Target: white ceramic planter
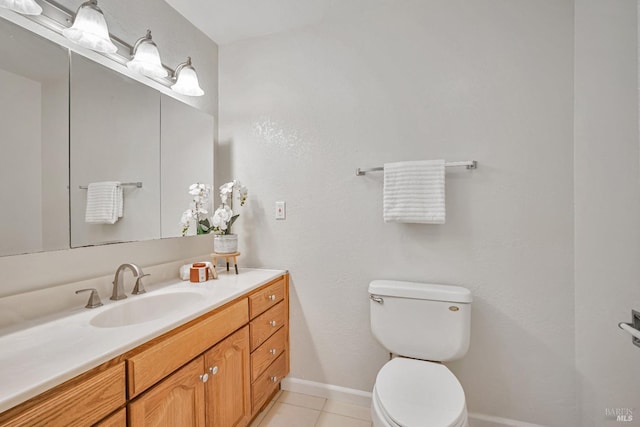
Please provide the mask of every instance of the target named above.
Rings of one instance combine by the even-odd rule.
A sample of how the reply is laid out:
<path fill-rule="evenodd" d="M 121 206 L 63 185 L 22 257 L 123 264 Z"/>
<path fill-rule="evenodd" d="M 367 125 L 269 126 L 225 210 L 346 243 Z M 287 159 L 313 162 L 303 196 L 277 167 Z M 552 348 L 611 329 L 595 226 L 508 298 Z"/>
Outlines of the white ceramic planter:
<path fill-rule="evenodd" d="M 227 235 L 214 235 L 214 253 L 232 253 L 237 252 L 238 248 L 238 236 L 235 234 L 231 234 Z"/>

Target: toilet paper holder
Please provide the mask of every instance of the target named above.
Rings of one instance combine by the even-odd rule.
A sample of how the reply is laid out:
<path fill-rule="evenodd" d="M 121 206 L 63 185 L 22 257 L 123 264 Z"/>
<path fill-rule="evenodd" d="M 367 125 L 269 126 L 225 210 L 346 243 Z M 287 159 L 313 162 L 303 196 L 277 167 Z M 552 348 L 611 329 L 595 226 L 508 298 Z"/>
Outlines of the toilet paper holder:
<path fill-rule="evenodd" d="M 632 323 L 620 322 L 618 325 L 620 328 L 632 335 L 632 342 L 635 346 L 640 347 L 640 312 L 632 309 Z"/>

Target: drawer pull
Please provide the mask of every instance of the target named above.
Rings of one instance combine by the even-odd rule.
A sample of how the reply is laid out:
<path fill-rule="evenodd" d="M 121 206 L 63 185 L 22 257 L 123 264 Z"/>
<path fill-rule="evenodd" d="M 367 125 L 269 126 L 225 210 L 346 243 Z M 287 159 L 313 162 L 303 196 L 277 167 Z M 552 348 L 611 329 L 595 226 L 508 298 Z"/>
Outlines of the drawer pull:
<path fill-rule="evenodd" d="M 210 367 L 209 370 L 212 375 L 216 375 L 217 374 L 219 369 L 218 366 L 212 366 L 214 367 Z"/>
<path fill-rule="evenodd" d="M 273 327 L 275 327 L 277 324 L 278 323 L 274 320 L 270 321 L 269 324 Z"/>
<path fill-rule="evenodd" d="M 277 376 L 274 376 L 270 377 L 270 380 L 274 383 L 276 383 L 278 381 L 278 377 Z"/>
<path fill-rule="evenodd" d="M 277 350 L 275 349 L 270 349 L 269 352 L 271 355 L 275 355 L 277 352 Z"/>
<path fill-rule="evenodd" d="M 276 297 L 276 295 L 274 294 L 271 295 L 269 295 L 268 298 L 270 301 L 275 301 Z"/>
<path fill-rule="evenodd" d="M 205 374 L 200 375 L 199 377 L 202 382 L 205 383 L 207 382 L 209 378 L 208 374 L 205 373 Z"/>

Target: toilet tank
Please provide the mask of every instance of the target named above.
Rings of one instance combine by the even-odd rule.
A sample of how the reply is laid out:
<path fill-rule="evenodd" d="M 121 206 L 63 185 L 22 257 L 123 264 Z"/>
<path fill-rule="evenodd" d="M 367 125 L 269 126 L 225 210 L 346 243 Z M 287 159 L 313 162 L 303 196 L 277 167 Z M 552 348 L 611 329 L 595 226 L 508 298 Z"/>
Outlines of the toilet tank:
<path fill-rule="evenodd" d="M 471 292 L 466 288 L 455 286 L 384 280 L 374 280 L 369 284 L 371 329 L 374 336 L 386 349 L 395 354 L 418 359 L 444 362 L 462 358 L 466 353 L 469 346 L 470 334 Z"/>

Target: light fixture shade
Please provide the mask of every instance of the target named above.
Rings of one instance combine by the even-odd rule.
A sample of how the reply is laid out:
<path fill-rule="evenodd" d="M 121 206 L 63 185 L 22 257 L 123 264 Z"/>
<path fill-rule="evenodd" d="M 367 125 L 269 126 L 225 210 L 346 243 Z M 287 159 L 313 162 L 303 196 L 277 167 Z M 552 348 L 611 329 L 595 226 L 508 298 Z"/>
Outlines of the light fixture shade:
<path fill-rule="evenodd" d="M 72 27 L 62 31 L 63 35 L 68 39 L 82 46 L 99 52 L 108 53 L 115 53 L 118 49 L 110 40 L 109 33 L 105 18 L 100 8 L 98 8 L 96 0 L 91 0 L 82 4 L 77 11 Z"/>
<path fill-rule="evenodd" d="M 162 65 L 157 46 L 152 40 L 151 33 L 148 29 L 146 36 L 138 40 L 135 44 L 132 50 L 133 59 L 126 64 L 129 69 L 150 77 L 157 78 L 163 78 L 169 76 L 167 71 Z"/>
<path fill-rule="evenodd" d="M 204 91 L 200 88 L 197 75 L 195 70 L 191 63 L 191 59 L 189 56 L 187 62 L 178 65 L 175 72 L 176 83 L 172 86 L 172 90 L 183 95 L 192 96 L 200 96 L 204 95 Z"/>
<path fill-rule="evenodd" d="M 19 13 L 26 15 L 40 15 L 42 12 L 42 8 L 33 0 L 0 0 L 0 7 L 7 8 Z"/>

